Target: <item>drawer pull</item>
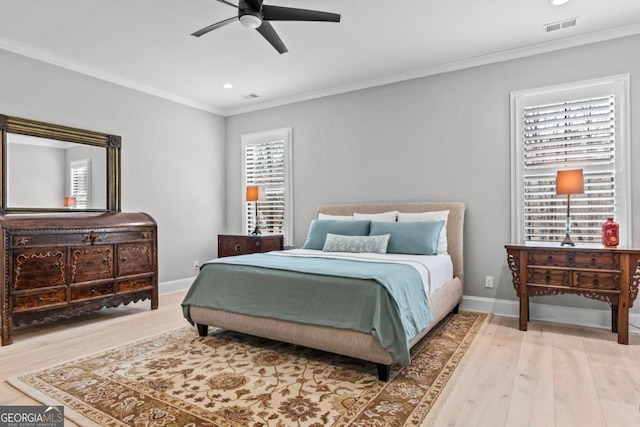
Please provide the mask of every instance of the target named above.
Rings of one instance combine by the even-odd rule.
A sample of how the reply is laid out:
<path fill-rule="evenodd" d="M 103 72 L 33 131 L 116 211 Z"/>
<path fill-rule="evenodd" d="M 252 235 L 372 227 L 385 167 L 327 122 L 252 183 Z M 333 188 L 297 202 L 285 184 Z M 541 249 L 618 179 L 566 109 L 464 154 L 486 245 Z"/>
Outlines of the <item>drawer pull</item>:
<path fill-rule="evenodd" d="M 56 262 L 52 264 L 52 267 L 57 269 L 60 268 L 60 263 L 58 262 Z"/>
<path fill-rule="evenodd" d="M 548 257 L 548 262 L 552 262 L 553 260 L 553 258 L 550 254 Z"/>
<path fill-rule="evenodd" d="M 545 282 L 548 283 L 551 281 L 551 277 L 549 273 L 547 272 L 545 276 Z"/>
<path fill-rule="evenodd" d="M 91 288 L 90 293 L 91 295 L 95 295 L 96 293 L 96 292 L 95 288 Z"/>
<path fill-rule="evenodd" d="M 100 235 L 92 231 L 88 234 L 83 235 L 84 239 L 83 241 L 92 245 L 96 242 L 102 241 Z"/>
<path fill-rule="evenodd" d="M 597 277 L 593 279 L 593 283 L 594 287 L 598 287 L 599 283 L 599 281 Z"/>
<path fill-rule="evenodd" d="M 122 262 L 126 262 L 127 258 L 125 257 L 121 257 L 120 261 Z"/>
<path fill-rule="evenodd" d="M 236 244 L 234 248 L 235 254 L 241 254 L 243 253 L 243 249 L 242 245 L 238 244 Z"/>
<path fill-rule="evenodd" d="M 110 261 L 109 260 L 108 258 L 104 258 L 102 262 L 104 263 L 102 264 L 106 264 Z"/>
<path fill-rule="evenodd" d="M 134 286 L 138 286 L 138 282 L 136 281 L 134 281 L 133 284 Z"/>
<path fill-rule="evenodd" d="M 42 297 L 38 297 L 37 300 L 38 303 L 41 304 L 44 302 L 44 301 Z"/>
<path fill-rule="evenodd" d="M 591 260 L 591 264 L 594 265 L 596 264 L 596 259 L 592 257 Z"/>
<path fill-rule="evenodd" d="M 259 247 L 260 247 L 261 243 L 260 241 L 256 241 L 256 246 Z"/>

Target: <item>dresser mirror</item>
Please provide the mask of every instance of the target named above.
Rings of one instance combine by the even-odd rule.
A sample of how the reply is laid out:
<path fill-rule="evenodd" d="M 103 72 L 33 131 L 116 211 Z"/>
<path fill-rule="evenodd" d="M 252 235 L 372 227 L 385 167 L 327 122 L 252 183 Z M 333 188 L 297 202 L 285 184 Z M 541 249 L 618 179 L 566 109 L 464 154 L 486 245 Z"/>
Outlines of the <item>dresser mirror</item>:
<path fill-rule="evenodd" d="M 120 211 L 120 152 L 121 140 L 118 136 L 14 117 L 0 115 L 0 129 L 2 133 L 1 149 L 2 155 L 1 213 L 91 212 Z"/>

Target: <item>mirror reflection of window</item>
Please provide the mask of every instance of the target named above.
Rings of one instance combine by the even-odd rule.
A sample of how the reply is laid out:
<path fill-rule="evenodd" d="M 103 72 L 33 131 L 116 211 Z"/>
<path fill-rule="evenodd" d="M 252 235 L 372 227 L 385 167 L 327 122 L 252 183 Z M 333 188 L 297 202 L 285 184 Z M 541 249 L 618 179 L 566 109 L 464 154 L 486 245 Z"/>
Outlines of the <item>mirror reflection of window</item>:
<path fill-rule="evenodd" d="M 90 182 L 90 159 L 84 159 L 70 162 L 70 196 L 75 198 L 75 208 L 82 209 L 86 209 L 88 206 L 88 202 L 90 199 L 90 191 L 91 187 Z"/>

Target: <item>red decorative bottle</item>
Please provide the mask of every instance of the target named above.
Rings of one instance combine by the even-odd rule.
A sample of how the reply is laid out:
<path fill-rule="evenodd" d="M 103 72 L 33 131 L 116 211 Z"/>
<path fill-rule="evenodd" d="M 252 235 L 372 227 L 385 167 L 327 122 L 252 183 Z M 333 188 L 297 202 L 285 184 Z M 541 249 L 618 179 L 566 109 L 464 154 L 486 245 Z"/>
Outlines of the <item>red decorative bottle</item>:
<path fill-rule="evenodd" d="M 619 223 L 615 222 L 613 218 L 608 218 L 606 222 L 602 225 L 602 242 L 605 247 L 617 247 L 619 244 Z"/>

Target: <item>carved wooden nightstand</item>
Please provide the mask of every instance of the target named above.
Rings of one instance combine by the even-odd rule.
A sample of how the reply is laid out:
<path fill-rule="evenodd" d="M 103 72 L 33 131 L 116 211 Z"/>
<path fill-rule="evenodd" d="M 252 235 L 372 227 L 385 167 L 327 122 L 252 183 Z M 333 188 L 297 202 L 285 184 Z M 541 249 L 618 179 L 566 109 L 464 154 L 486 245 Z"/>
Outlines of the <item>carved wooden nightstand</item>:
<path fill-rule="evenodd" d="M 629 310 L 637 296 L 640 282 L 640 249 L 592 247 L 564 247 L 547 245 L 524 245 L 506 244 L 509 269 L 512 271 L 513 284 L 520 301 L 519 330 L 526 331 L 529 318 L 529 296 L 556 295 L 566 293 L 578 294 L 585 297 L 610 303 L 612 308 L 612 332 L 618 333 L 618 344 L 628 344 L 628 328 Z"/>
<path fill-rule="evenodd" d="M 272 251 L 283 250 L 284 246 L 283 239 L 283 235 L 268 234 L 262 235 L 218 235 L 218 257 L 234 256 L 239 255 Z"/>

